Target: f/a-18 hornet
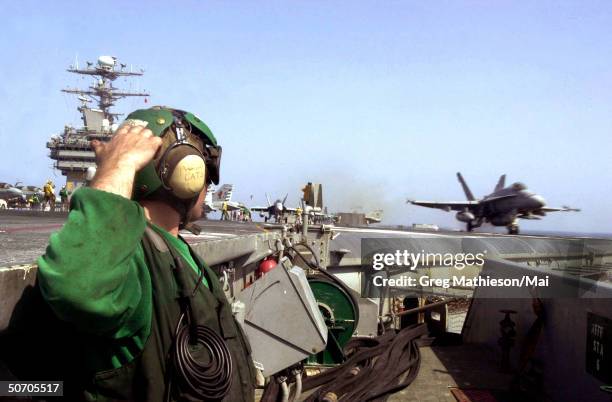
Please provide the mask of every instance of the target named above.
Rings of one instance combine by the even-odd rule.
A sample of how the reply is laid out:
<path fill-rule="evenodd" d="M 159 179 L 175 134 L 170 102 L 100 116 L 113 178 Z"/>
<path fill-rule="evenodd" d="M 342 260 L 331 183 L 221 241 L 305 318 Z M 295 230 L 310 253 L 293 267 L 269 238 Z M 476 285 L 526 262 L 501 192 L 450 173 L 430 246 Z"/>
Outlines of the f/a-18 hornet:
<path fill-rule="evenodd" d="M 267 192 L 266 197 L 268 203 L 268 207 L 257 206 L 251 207 L 250 210 L 255 212 L 259 212 L 260 217 L 264 217 L 266 222 L 270 221 L 273 217 L 275 223 L 280 223 L 284 221 L 286 222 L 286 218 L 291 215 L 295 215 L 299 213 L 304 213 L 313 221 L 319 221 L 329 219 L 333 220 L 334 216 L 332 214 L 328 214 L 326 210 L 322 212 L 321 207 L 305 204 L 303 209 L 298 210 L 298 208 L 286 207 L 286 201 L 288 196 L 288 192 L 283 199 L 278 198 L 274 203 L 271 202 Z M 376 219 L 377 215 L 371 219 Z M 263 215 L 267 213 L 267 217 Z"/>
<path fill-rule="evenodd" d="M 234 186 L 233 184 L 223 184 L 219 189 L 215 191 L 215 187 L 211 185 L 208 189 L 205 199 L 204 206 L 206 212 L 218 211 L 223 210 L 224 204 L 227 211 L 243 210 L 247 208 L 242 202 L 232 201 L 233 190 Z"/>
<path fill-rule="evenodd" d="M 14 186 L 7 183 L 0 183 L 0 209 L 6 209 L 10 201 L 21 201 L 25 202 L 25 197 L 22 190 Z"/>
<path fill-rule="evenodd" d="M 268 213 L 265 218 L 266 222 L 274 217 L 275 222 L 280 223 L 285 213 L 295 213 L 297 208 L 292 208 L 286 207 L 286 202 L 288 195 L 287 193 L 282 201 L 279 197 L 273 204 L 266 192 L 266 197 L 268 205 L 267 207 L 263 207 L 259 206 L 251 207 L 251 211 L 258 212 L 262 218 L 264 213 Z"/>
<path fill-rule="evenodd" d="M 528 190 L 524 183 L 517 182 L 505 188 L 505 175 L 501 176 L 493 192 L 481 199 L 475 198 L 461 174 L 457 172 L 457 177 L 467 198 L 467 201 L 460 201 L 440 202 L 407 200 L 411 204 L 425 207 L 441 209 L 447 211 L 457 211 L 456 220 L 466 223 L 467 231 L 471 231 L 486 222 L 496 226 L 506 226 L 509 234 L 519 234 L 518 218 L 538 220 L 548 212 L 567 211 L 579 211 L 579 209 L 572 208 L 565 206 L 558 208 L 547 207 L 543 197 Z"/>

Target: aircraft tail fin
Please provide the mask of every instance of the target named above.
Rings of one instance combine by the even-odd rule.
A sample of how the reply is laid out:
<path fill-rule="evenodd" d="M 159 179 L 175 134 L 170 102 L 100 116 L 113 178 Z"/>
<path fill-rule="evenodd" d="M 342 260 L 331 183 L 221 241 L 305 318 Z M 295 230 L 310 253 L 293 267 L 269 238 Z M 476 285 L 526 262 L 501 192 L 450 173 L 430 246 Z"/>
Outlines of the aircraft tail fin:
<path fill-rule="evenodd" d="M 273 205 L 272 204 L 269 197 L 267 193 L 265 193 L 268 205 L 269 206 Z"/>
<path fill-rule="evenodd" d="M 224 184 L 214 193 L 213 194 L 212 199 L 213 201 L 217 201 L 230 202 L 232 197 L 233 191 L 233 184 Z"/>
<path fill-rule="evenodd" d="M 209 204 L 208 205 L 212 204 L 213 200 L 213 195 L 215 192 L 215 190 L 214 185 L 210 185 L 207 190 L 207 192 L 205 198 L 205 204 Z"/>
<path fill-rule="evenodd" d="M 316 208 L 322 208 L 323 204 L 322 191 L 322 185 L 317 183 L 308 182 L 306 186 L 302 189 L 303 195 L 303 199 L 306 205 Z"/>
<path fill-rule="evenodd" d="M 475 198 L 472 193 L 464 179 L 460 172 L 457 172 L 457 177 L 467 198 L 467 200 L 471 201 L 475 200 Z"/>
<path fill-rule="evenodd" d="M 494 192 L 496 192 L 504 188 L 505 187 L 505 183 L 506 175 L 504 174 L 502 175 L 501 175 L 494 189 Z"/>

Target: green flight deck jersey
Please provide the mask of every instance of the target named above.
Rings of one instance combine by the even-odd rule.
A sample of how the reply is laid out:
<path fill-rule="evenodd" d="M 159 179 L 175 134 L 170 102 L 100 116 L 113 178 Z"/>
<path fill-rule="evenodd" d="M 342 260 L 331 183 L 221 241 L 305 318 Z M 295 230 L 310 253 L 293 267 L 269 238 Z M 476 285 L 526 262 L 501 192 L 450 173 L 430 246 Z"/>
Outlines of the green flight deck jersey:
<path fill-rule="evenodd" d="M 80 340 L 83 367 L 76 368 L 84 379 L 78 386 L 81 399 L 95 401 L 121 400 L 164 401 L 168 383 L 178 383 L 169 360 L 176 327 L 181 312 L 178 302 L 178 287 L 173 273 L 174 261 L 167 247 L 172 247 L 188 265 L 187 275 L 194 288 L 204 270 L 202 284 L 191 299 L 191 307 L 201 323 L 221 335 L 227 344 L 233 363 L 232 386 L 223 401 L 253 401 L 255 375 L 248 342 L 234 317 L 216 276 L 183 240 L 154 225 L 149 226 L 161 241 L 151 241 L 143 208 L 136 202 L 114 194 L 90 188 L 82 188 L 74 192 L 67 221 L 61 230 L 51 236 L 45 255 L 39 258 L 38 285 L 43 298 L 59 319 L 73 326 Z M 175 389 L 171 396 L 171 400 L 192 400 Z"/>

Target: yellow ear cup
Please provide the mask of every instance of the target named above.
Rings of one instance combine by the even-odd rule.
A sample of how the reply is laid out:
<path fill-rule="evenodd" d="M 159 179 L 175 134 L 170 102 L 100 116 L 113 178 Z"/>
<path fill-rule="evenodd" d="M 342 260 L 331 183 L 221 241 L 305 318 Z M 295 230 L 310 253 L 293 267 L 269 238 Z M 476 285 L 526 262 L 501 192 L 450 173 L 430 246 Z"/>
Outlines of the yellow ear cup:
<path fill-rule="evenodd" d="M 171 174 L 170 178 L 166 182 L 173 194 L 182 199 L 190 199 L 196 197 L 202 190 L 205 186 L 206 167 L 204 159 L 197 155 L 191 154 L 184 157 L 177 163 Z"/>

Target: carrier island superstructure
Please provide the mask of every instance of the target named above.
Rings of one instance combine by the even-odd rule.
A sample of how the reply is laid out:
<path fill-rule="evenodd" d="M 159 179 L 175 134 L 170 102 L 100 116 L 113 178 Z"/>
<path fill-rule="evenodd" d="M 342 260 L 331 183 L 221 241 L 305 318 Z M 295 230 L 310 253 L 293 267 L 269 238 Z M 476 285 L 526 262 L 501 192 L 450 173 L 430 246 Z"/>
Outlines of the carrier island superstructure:
<path fill-rule="evenodd" d="M 81 103 L 78 108 L 84 126 L 77 128 L 66 124 L 62 133 L 51 138 L 46 145 L 50 150 L 49 157 L 55 161 L 54 165 L 66 178 L 66 187 L 69 191 L 73 191 L 85 182 L 88 169 L 95 167 L 95 156 L 89 145 L 90 140 L 95 139 L 108 142 L 117 126 L 116 119 L 121 114 L 112 112 L 111 109 L 119 99 L 130 97 L 146 97 L 150 95 L 145 91 L 139 92 L 125 91 L 114 86 L 113 82 L 120 77 L 135 77 L 143 75 L 144 70 L 134 71 L 125 64 L 118 62 L 117 58 L 112 56 L 100 56 L 96 63 L 88 62 L 84 68 L 79 68 L 77 62 L 66 70 L 76 74 L 90 76 L 94 79 L 92 84 L 85 89 L 77 88 L 65 88 L 62 92 L 78 95 L 78 99 Z M 96 103 L 96 107 L 91 107 L 90 103 Z"/>

